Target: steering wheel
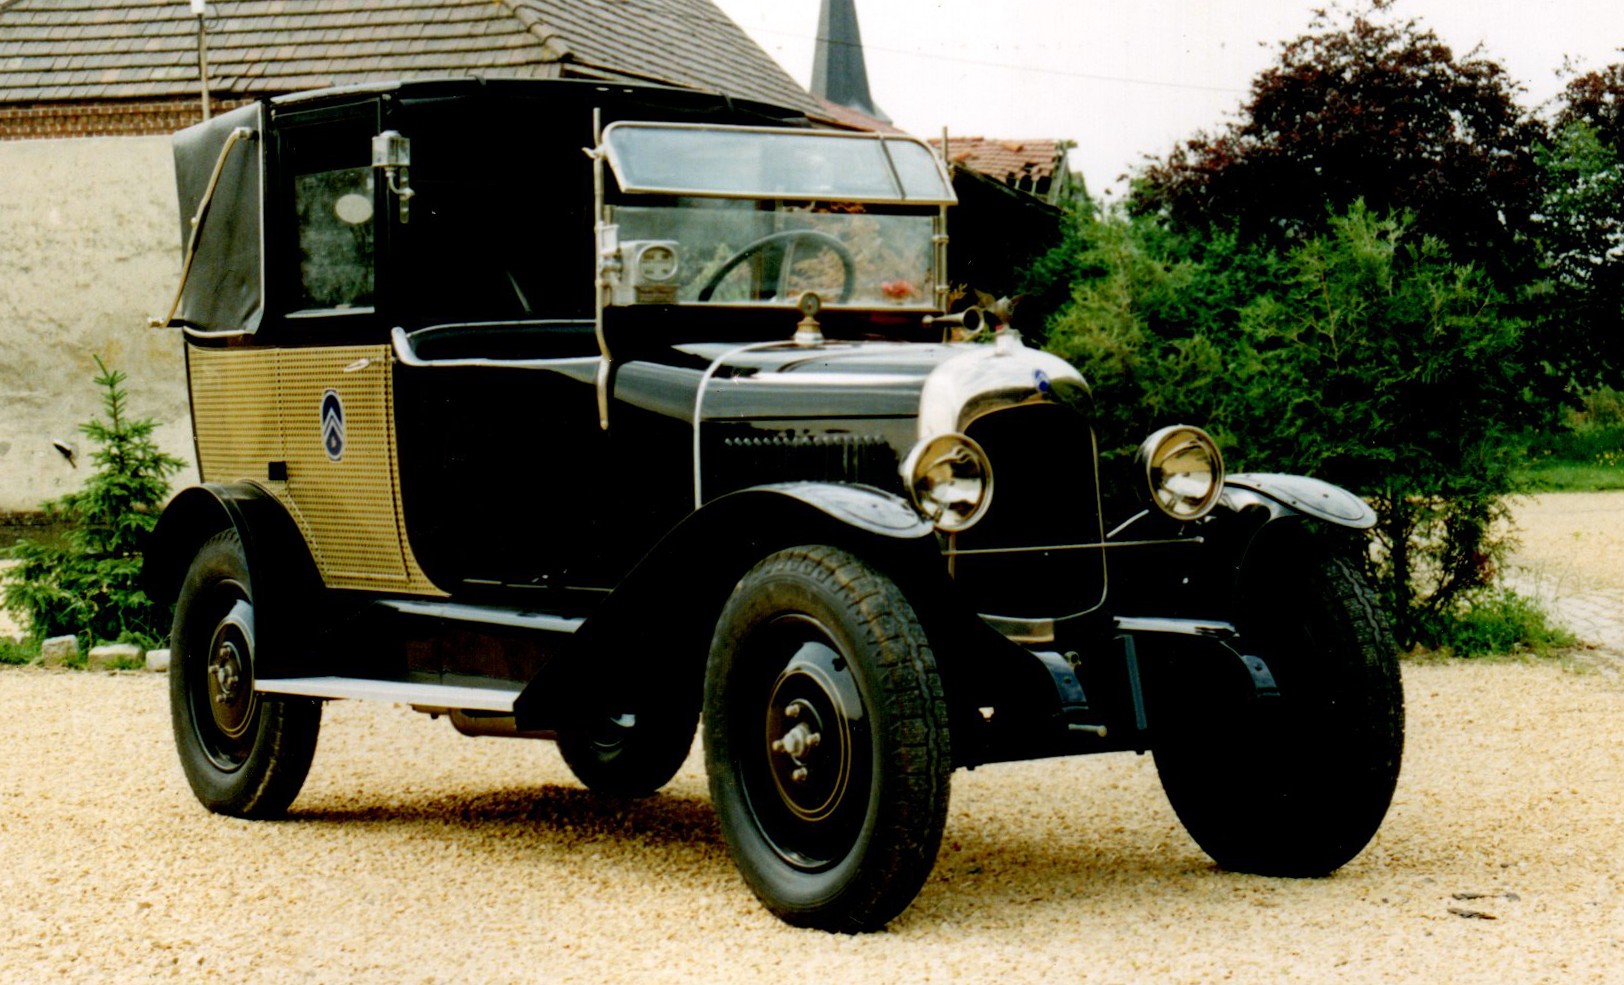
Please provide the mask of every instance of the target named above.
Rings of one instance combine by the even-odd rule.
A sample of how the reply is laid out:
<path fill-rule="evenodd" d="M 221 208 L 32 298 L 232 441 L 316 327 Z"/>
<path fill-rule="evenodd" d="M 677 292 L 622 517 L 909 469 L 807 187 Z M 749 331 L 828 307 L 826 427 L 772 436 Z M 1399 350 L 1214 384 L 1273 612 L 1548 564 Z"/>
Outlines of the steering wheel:
<path fill-rule="evenodd" d="M 790 243 L 799 240 L 806 240 L 828 249 L 835 254 L 842 264 L 843 282 L 837 303 L 849 302 L 855 290 L 855 265 L 852 255 L 842 242 L 833 236 L 816 230 L 799 229 L 779 232 L 762 237 L 745 246 L 725 261 L 710 277 L 697 295 L 697 300 L 703 302 L 708 301 L 724 278 L 736 267 L 771 246 Z"/>

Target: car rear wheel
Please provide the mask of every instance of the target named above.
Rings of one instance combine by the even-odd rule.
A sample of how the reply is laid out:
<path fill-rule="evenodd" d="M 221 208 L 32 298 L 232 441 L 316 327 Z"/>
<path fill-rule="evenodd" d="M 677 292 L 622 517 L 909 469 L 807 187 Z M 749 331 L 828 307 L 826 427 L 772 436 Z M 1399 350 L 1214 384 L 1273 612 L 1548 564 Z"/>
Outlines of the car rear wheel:
<path fill-rule="evenodd" d="M 255 611 L 252 581 L 242 544 L 235 531 L 223 532 L 206 541 L 195 554 L 178 595 L 171 636 L 170 694 L 173 729 L 183 770 L 198 800 L 211 811 L 232 816 L 256 818 L 279 815 L 291 804 L 302 786 L 315 751 L 321 716 L 321 703 L 306 698 L 273 698 L 255 691 Z"/>
<path fill-rule="evenodd" d="M 1247 650 L 1264 658 L 1279 689 L 1278 697 L 1256 697 L 1250 687 L 1185 690 L 1169 708 L 1155 750 L 1155 761 L 1168 798 L 1192 838 L 1224 869 L 1268 875 L 1307 877 L 1329 874 L 1357 855 L 1375 834 L 1388 808 L 1398 775 L 1403 741 L 1403 699 L 1395 646 L 1362 575 L 1341 559 L 1275 558 L 1265 585 L 1245 603 L 1241 627 Z"/>
<path fill-rule="evenodd" d="M 894 583 L 849 553 L 825 545 L 784 550 L 761 561 L 738 583 L 717 624 L 707 668 L 704 703 L 705 749 L 712 797 L 729 850 L 748 884 L 769 910 L 790 924 L 847 932 L 879 929 L 908 906 L 932 869 L 945 823 L 951 770 L 946 705 L 934 658 L 913 610 Z"/>

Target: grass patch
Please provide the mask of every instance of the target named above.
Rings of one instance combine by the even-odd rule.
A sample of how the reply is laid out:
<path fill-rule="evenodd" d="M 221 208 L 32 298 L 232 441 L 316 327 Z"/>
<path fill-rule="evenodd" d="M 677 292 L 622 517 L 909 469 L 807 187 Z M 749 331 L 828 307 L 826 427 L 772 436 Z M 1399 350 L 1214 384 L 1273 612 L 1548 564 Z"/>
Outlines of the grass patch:
<path fill-rule="evenodd" d="M 19 642 L 8 637 L 0 636 L 0 665 L 20 665 L 30 663 L 39 657 L 39 647 L 38 643 L 26 640 Z"/>
<path fill-rule="evenodd" d="M 121 657 L 112 659 L 105 664 L 104 669 L 111 671 L 129 671 L 146 670 L 146 664 L 144 650 L 142 656 L 132 657 Z"/>
<path fill-rule="evenodd" d="M 1550 431 L 1529 432 L 1522 437 L 1526 460 L 1516 473 L 1527 491 L 1602 491 L 1624 489 L 1624 392 L 1600 387 L 1581 395 L 1576 405 L 1563 411 L 1562 426 Z"/>
<path fill-rule="evenodd" d="M 1430 616 L 1427 637 L 1435 641 L 1433 651 L 1441 656 L 1478 658 L 1498 655 L 1548 657 L 1578 644 L 1577 637 L 1553 624 L 1539 603 L 1508 589 L 1490 587 L 1469 593 L 1447 612 Z"/>
<path fill-rule="evenodd" d="M 1520 472 L 1518 477 L 1524 489 L 1529 492 L 1598 492 L 1624 489 L 1624 466 L 1553 460 L 1545 463 L 1541 463 Z"/>

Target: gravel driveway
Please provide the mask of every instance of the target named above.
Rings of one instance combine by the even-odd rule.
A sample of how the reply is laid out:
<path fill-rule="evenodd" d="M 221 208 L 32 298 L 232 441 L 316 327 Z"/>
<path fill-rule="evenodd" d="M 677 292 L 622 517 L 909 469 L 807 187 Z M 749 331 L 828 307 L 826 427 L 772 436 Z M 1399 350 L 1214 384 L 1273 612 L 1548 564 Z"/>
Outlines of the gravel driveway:
<path fill-rule="evenodd" d="M 854 938 L 788 929 L 760 910 L 731 866 L 711 814 L 697 752 L 667 792 L 644 802 L 618 802 L 586 794 L 572 779 L 551 744 L 459 736 L 447 725 L 393 706 L 332 702 L 310 779 L 286 822 L 245 822 L 208 815 L 191 799 L 172 752 L 163 678 L 0 670 L 0 982 L 881 982 L 1624 982 L 1624 682 L 1579 668 L 1514 664 L 1406 665 L 1409 743 L 1394 807 L 1371 847 L 1332 878 L 1302 882 L 1219 872 L 1184 834 L 1161 795 L 1151 760 L 1129 754 L 991 767 L 957 775 L 942 857 L 917 902 L 884 933 Z M 1581 553 L 1563 533 L 1547 558 L 1527 535 L 1521 566 L 1555 563 Z M 1605 513 L 1609 538 L 1624 535 L 1624 518 Z"/>

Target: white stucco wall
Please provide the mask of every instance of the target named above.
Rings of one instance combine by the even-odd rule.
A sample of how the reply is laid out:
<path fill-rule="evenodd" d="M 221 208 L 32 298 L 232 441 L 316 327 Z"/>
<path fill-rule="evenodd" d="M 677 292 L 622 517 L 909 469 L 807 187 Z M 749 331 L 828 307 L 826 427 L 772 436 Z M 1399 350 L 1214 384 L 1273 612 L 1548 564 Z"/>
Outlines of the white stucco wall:
<path fill-rule="evenodd" d="M 146 328 L 146 318 L 165 314 L 177 284 L 182 249 L 169 137 L 107 137 L 0 142 L 0 511 L 23 511 L 78 487 L 89 471 L 90 441 L 76 431 L 78 424 L 100 413 L 100 390 L 92 385 L 95 355 L 126 373 L 131 413 L 161 422 L 157 437 L 163 448 L 191 463 L 192 451 L 181 339 L 177 331 Z M 71 468 L 50 443 L 56 437 L 80 446 L 80 468 Z M 195 468 L 175 479 L 176 487 L 195 481 Z"/>

